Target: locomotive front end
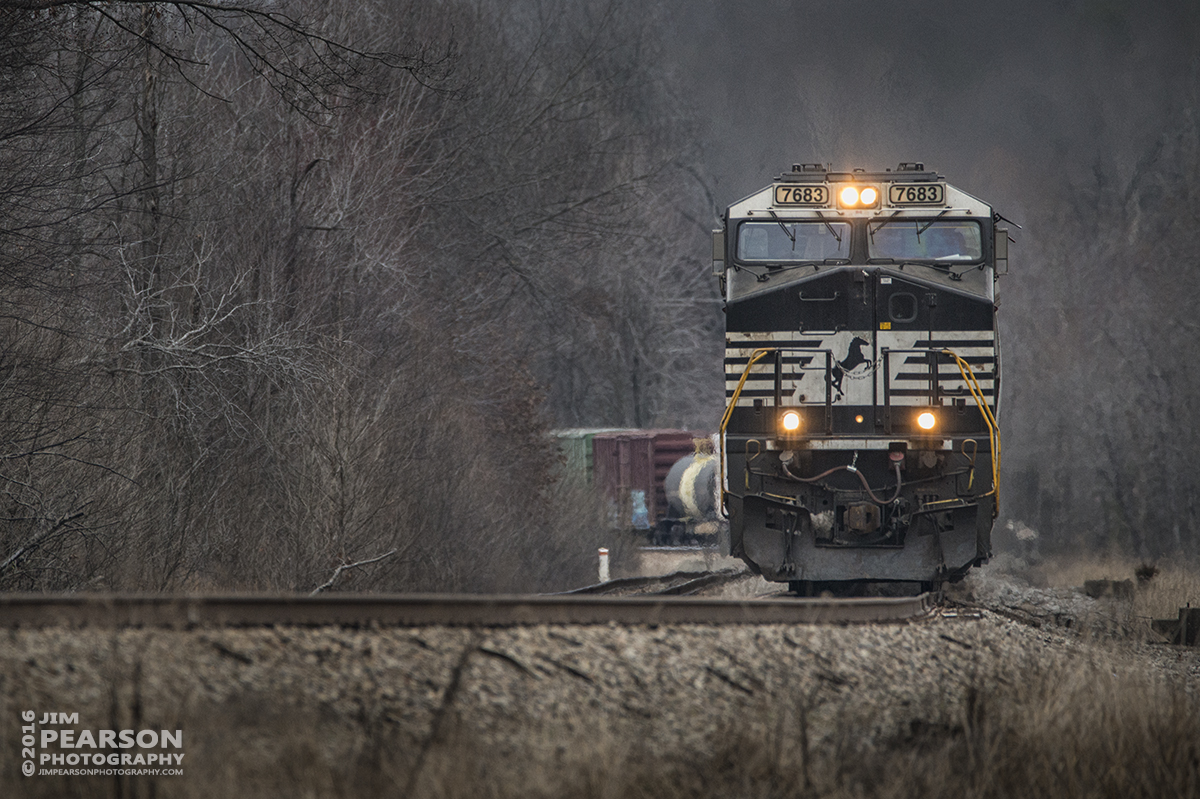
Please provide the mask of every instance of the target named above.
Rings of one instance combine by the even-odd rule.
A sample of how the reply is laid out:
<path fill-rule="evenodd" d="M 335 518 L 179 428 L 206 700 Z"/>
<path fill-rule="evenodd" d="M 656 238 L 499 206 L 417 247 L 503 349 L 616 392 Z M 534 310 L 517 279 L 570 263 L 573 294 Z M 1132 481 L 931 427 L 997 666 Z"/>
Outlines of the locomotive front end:
<path fill-rule="evenodd" d="M 831 172 L 818 165 L 798 165 L 764 189 L 729 207 L 714 240 L 714 269 L 722 282 L 726 315 L 726 410 L 721 425 L 722 501 L 730 519 L 731 551 L 765 577 L 805 592 L 831 584 L 897 581 L 933 585 L 958 578 L 990 556 L 990 532 L 997 508 L 1000 448 L 997 419 L 1000 377 L 995 315 L 995 280 L 1006 265 L 1008 236 L 990 207 L 917 164 L 903 164 L 896 172 Z"/>

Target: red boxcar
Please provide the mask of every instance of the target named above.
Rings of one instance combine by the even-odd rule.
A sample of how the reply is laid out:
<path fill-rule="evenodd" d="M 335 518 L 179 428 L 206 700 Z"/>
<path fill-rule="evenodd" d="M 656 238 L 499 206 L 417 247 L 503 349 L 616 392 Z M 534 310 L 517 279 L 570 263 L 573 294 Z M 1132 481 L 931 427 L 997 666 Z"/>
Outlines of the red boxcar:
<path fill-rule="evenodd" d="M 613 504 L 617 514 L 616 525 L 623 528 L 649 529 L 665 516 L 668 508 L 664 486 L 665 479 L 672 465 L 681 458 L 694 452 L 694 438 L 708 438 L 706 434 L 680 430 L 627 430 L 595 434 L 592 443 L 594 480 Z"/>

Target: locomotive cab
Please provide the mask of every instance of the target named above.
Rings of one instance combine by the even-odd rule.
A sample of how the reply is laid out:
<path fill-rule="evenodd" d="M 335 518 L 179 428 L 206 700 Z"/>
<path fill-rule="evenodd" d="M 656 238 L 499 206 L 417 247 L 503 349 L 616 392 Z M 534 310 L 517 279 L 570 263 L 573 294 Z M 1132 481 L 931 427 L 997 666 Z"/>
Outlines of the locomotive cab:
<path fill-rule="evenodd" d="M 730 521 L 731 551 L 768 579 L 801 587 L 834 583 L 903 581 L 930 585 L 958 578 L 990 556 L 990 532 L 997 509 L 1000 445 L 997 419 L 1000 378 L 994 298 L 998 255 L 1007 259 L 1007 235 L 991 207 L 918 164 L 902 164 L 895 172 L 833 172 L 812 164 L 796 166 L 763 189 L 729 207 L 714 238 L 714 271 L 721 280 L 726 312 L 726 410 L 721 423 L 722 500 Z"/>

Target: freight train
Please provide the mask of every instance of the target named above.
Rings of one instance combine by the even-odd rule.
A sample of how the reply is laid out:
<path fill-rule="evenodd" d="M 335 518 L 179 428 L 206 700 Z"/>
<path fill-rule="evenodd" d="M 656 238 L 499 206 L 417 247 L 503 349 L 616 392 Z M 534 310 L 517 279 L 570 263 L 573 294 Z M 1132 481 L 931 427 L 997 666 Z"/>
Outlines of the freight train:
<path fill-rule="evenodd" d="M 633 534 L 633 540 L 654 546 L 689 546 L 716 547 L 725 527 L 717 512 L 717 467 L 712 434 L 673 429 L 583 428 L 552 431 L 563 467 L 559 478 L 595 489 L 606 501 L 611 529 Z"/>
<path fill-rule="evenodd" d="M 984 202 L 951 185 L 920 163 L 902 163 L 897 170 L 836 172 L 820 164 L 797 164 L 764 188 L 728 207 L 713 237 L 713 270 L 724 296 L 726 409 L 719 426 L 721 502 L 730 522 L 730 551 L 767 579 L 785 583 L 802 595 L 876 583 L 901 583 L 927 590 L 956 579 L 991 556 L 990 533 L 997 513 L 1001 449 L 999 432 L 1000 362 L 996 318 L 996 280 L 1007 271 L 1008 222 Z"/>

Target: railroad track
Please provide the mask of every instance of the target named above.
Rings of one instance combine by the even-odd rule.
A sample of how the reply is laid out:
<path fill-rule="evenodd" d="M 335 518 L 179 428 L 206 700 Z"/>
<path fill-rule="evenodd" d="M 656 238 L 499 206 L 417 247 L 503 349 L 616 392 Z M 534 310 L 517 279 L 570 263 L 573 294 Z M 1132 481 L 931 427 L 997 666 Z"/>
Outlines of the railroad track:
<path fill-rule="evenodd" d="M 246 627 L 284 625 L 373 627 L 378 626 L 446 626 L 497 627 L 551 624 L 559 625 L 730 624 L 869 623 L 901 622 L 929 617 L 937 610 L 932 596 L 840 599 L 775 597 L 746 600 L 660 595 L 619 597 L 598 595 L 512 596 L 457 595 L 231 595 L 185 596 L 94 594 L 52 595 L 0 594 L 0 628 L 32 628 L 52 626 L 157 627 L 184 629 L 196 627 Z"/>
<path fill-rule="evenodd" d="M 687 596 L 716 588 L 745 578 L 751 574 L 745 569 L 728 569 L 714 572 L 706 571 L 682 571 L 663 575 L 619 578 L 557 594 L 561 596 L 597 595 L 609 596 L 644 596 L 651 595 L 674 596 Z"/>

